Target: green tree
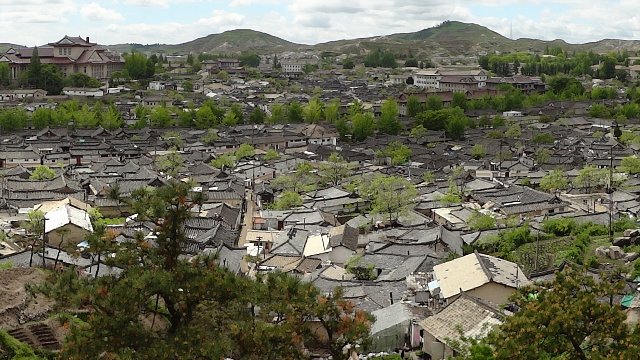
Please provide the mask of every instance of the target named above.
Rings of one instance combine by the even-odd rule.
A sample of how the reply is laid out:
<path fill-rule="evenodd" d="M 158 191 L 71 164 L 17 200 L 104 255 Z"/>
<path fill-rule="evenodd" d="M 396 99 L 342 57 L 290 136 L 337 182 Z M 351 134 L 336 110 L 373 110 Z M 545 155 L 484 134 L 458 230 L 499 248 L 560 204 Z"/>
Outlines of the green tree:
<path fill-rule="evenodd" d="M 603 60 L 598 70 L 598 74 L 601 79 L 610 79 L 615 77 L 615 73 L 616 59 L 610 56 L 606 56 Z"/>
<path fill-rule="evenodd" d="M 239 120 L 237 117 L 235 112 L 230 109 L 225 113 L 225 114 L 222 120 L 222 124 L 226 126 L 236 126 Z"/>
<path fill-rule="evenodd" d="M 38 210 L 32 210 L 27 213 L 27 221 L 23 223 L 23 228 L 27 231 L 27 235 L 29 235 L 30 239 L 29 243 L 30 251 L 30 257 L 29 266 L 31 267 L 33 264 L 33 258 L 34 252 L 39 251 L 38 249 L 44 249 L 45 243 L 44 233 L 45 227 L 45 215 L 42 211 Z M 43 256 L 43 263 L 45 260 Z"/>
<path fill-rule="evenodd" d="M 280 158 L 280 154 L 277 150 L 273 149 L 268 149 L 263 158 L 264 161 L 269 161 L 276 160 Z"/>
<path fill-rule="evenodd" d="M 184 159 L 181 154 L 176 151 L 172 151 L 164 155 L 160 156 L 156 163 L 158 170 L 174 178 L 178 176 L 180 172 L 184 165 Z"/>
<path fill-rule="evenodd" d="M 398 119 L 398 107 L 397 102 L 393 99 L 388 99 L 383 102 L 381 109 L 381 115 L 377 125 L 379 132 L 383 134 L 396 135 L 400 132 L 402 126 L 401 125 Z"/>
<path fill-rule="evenodd" d="M 252 145 L 244 143 L 239 146 L 239 147 L 234 154 L 236 158 L 240 160 L 250 158 L 254 156 L 255 154 L 255 149 Z"/>
<path fill-rule="evenodd" d="M 497 224 L 495 218 L 487 214 L 483 214 L 477 211 L 475 211 L 470 218 L 468 222 L 469 227 L 473 230 L 478 231 L 493 229 L 495 229 Z"/>
<path fill-rule="evenodd" d="M 627 156 L 629 157 L 624 157 L 621 161 L 619 169 L 620 171 L 633 175 L 640 173 L 640 158 L 639 158 L 635 156 Z"/>
<path fill-rule="evenodd" d="M 238 103 L 234 103 L 230 106 L 229 110 L 233 112 L 237 120 L 237 123 L 243 123 L 244 121 L 244 113 L 242 108 L 240 104 Z"/>
<path fill-rule="evenodd" d="M 169 109 L 163 106 L 157 106 L 152 109 L 150 116 L 150 123 L 153 127 L 162 128 L 166 128 L 171 126 L 173 121 Z"/>
<path fill-rule="evenodd" d="M 338 120 L 340 116 L 340 100 L 338 99 L 333 99 L 325 106 L 324 111 L 324 116 L 326 121 L 332 123 L 336 123 Z"/>
<path fill-rule="evenodd" d="M 427 135 L 428 131 L 422 124 L 419 124 L 411 129 L 410 134 L 410 136 L 415 138 L 419 138 L 423 137 Z"/>
<path fill-rule="evenodd" d="M 172 181 L 168 185 L 153 191 L 144 188 L 133 193 L 133 207 L 140 220 L 155 227 L 154 247 L 141 235 L 134 241 L 122 244 L 112 241 L 107 230 L 104 237 L 92 239 L 91 251 L 95 252 L 98 245 L 113 255 L 104 261 L 123 270 L 118 276 L 103 276 L 92 279 L 78 276 L 74 269 L 52 275 L 52 281 L 36 290 L 57 300 L 56 307 L 64 309 L 82 307 L 92 312 L 85 322 L 73 321 L 60 357 L 65 359 L 94 358 L 112 358 L 163 359 L 168 357 L 181 359 L 228 358 L 255 360 L 262 359 L 307 358 L 302 349 L 317 346 L 322 339 L 317 337 L 308 319 L 321 319 L 322 332 L 331 334 L 326 346 L 336 352 L 335 359 L 345 359 L 340 350 L 346 345 L 367 344 L 371 318 L 365 313 L 361 313 L 336 290 L 330 299 L 309 284 L 281 273 L 259 274 L 255 280 L 238 276 L 215 263 L 214 257 L 205 255 L 187 256 L 190 241 L 185 232 L 185 224 L 197 206 L 190 184 Z"/>
<path fill-rule="evenodd" d="M 318 175 L 313 172 L 312 173 L 313 167 L 309 162 L 302 162 L 297 164 L 294 172 L 287 174 L 280 175 L 271 181 L 271 186 L 275 189 L 286 191 L 292 191 L 298 193 L 302 193 L 312 191 L 316 189 L 320 179 Z"/>
<path fill-rule="evenodd" d="M 175 131 L 171 130 L 173 131 L 169 131 L 165 132 L 162 136 L 162 139 L 169 148 L 179 150 L 184 144 L 184 139 L 183 141 L 181 134 L 177 131 Z"/>
<path fill-rule="evenodd" d="M 12 108 L 14 109 L 0 110 L 0 129 L 5 132 L 11 132 L 23 129 L 27 122 L 28 116 L 25 110 L 20 108 Z"/>
<path fill-rule="evenodd" d="M 538 148 L 534 154 L 534 158 L 537 164 L 539 165 L 547 163 L 550 159 L 552 154 L 551 151 L 545 148 Z"/>
<path fill-rule="evenodd" d="M 589 110 L 589 114 L 591 117 L 602 118 L 607 118 L 611 117 L 611 113 L 609 109 L 606 105 L 597 103 L 594 103 Z"/>
<path fill-rule="evenodd" d="M 285 105 L 279 104 L 273 104 L 270 110 L 271 114 L 268 120 L 268 123 L 273 124 L 281 124 L 286 122 L 287 116 L 287 108 Z"/>
<path fill-rule="evenodd" d="M 108 130 L 114 130 L 120 128 L 123 124 L 121 117 L 115 106 L 108 106 L 105 112 L 100 113 L 100 126 Z"/>
<path fill-rule="evenodd" d="M 38 165 L 33 171 L 30 176 L 29 178 L 32 180 L 50 180 L 56 177 L 57 176 L 56 172 L 52 169 L 45 165 Z"/>
<path fill-rule="evenodd" d="M 592 187 L 600 185 L 604 185 L 604 181 L 608 175 L 605 169 L 599 169 L 592 165 L 587 165 L 580 170 L 578 174 L 575 178 L 573 182 L 577 187 L 585 188 L 586 192 L 590 194 Z"/>
<path fill-rule="evenodd" d="M 462 116 L 455 116 L 449 119 L 445 129 L 445 134 L 450 138 L 454 140 L 459 140 L 464 138 L 465 130 L 468 122 L 468 118 L 462 114 Z"/>
<path fill-rule="evenodd" d="M 436 95 L 430 95 L 426 97 L 425 110 L 439 110 L 443 108 L 443 103 L 442 98 Z"/>
<path fill-rule="evenodd" d="M 434 182 L 435 180 L 435 176 L 433 172 L 431 171 L 425 171 L 422 175 L 421 177 L 424 183 L 429 184 Z"/>
<path fill-rule="evenodd" d="M 95 128 L 100 124 L 100 120 L 94 111 L 91 110 L 88 105 L 84 105 L 81 109 L 74 112 L 72 116 L 75 123 L 77 127 L 84 128 Z"/>
<path fill-rule="evenodd" d="M 561 169 L 554 169 L 546 175 L 541 178 L 540 183 L 540 188 L 546 191 L 550 192 L 564 190 L 568 187 L 569 183 L 566 173 Z"/>
<path fill-rule="evenodd" d="M 343 69 L 354 69 L 355 65 L 352 59 L 348 58 L 343 61 Z"/>
<path fill-rule="evenodd" d="M 406 108 L 407 106 L 407 116 L 411 117 L 415 117 L 418 114 L 423 111 L 423 106 L 420 101 L 418 97 L 415 95 L 410 95 L 407 99 Z"/>
<path fill-rule="evenodd" d="M 10 68 L 8 64 L 4 62 L 3 62 L 1 63 L 0 64 L 0 86 L 5 87 L 10 85 L 12 80 L 11 79 L 11 75 Z"/>
<path fill-rule="evenodd" d="M 292 123 L 299 123 L 303 121 L 303 109 L 299 102 L 298 101 L 294 101 L 289 104 L 289 105 L 287 109 L 287 120 Z"/>
<path fill-rule="evenodd" d="M 324 183 L 336 186 L 344 179 L 347 178 L 353 174 L 354 164 L 347 162 L 339 153 L 332 153 L 327 160 L 319 163 L 318 166 L 318 174 Z"/>
<path fill-rule="evenodd" d="M 364 113 L 358 113 L 352 116 L 351 120 L 352 122 L 352 132 L 353 140 L 358 141 L 363 141 L 368 137 L 374 134 L 375 128 L 375 122 L 373 114 L 369 112 Z"/>
<path fill-rule="evenodd" d="M 539 133 L 535 135 L 534 136 L 532 140 L 532 141 L 537 144 L 553 144 L 555 140 L 555 138 L 553 134 L 549 133 Z"/>
<path fill-rule="evenodd" d="M 51 109 L 43 107 L 38 107 L 32 114 L 31 118 L 33 126 L 37 129 L 42 129 L 50 125 L 51 119 Z"/>
<path fill-rule="evenodd" d="M 317 97 L 313 97 L 309 102 L 304 108 L 302 114 L 303 117 L 306 123 L 318 123 L 322 118 L 323 107 L 321 103 Z"/>
<path fill-rule="evenodd" d="M 254 67 L 254 68 L 259 66 L 261 61 L 260 56 L 254 53 L 252 54 L 244 54 L 239 58 L 240 62 L 240 65 L 244 67 Z"/>
<path fill-rule="evenodd" d="M 83 87 L 96 88 L 102 85 L 98 80 L 87 75 L 83 73 L 74 73 L 67 76 L 65 80 L 66 85 L 72 87 Z"/>
<path fill-rule="evenodd" d="M 466 97 L 464 93 L 457 92 L 453 94 L 453 97 L 451 105 L 453 107 L 458 107 L 464 110 L 468 109 L 467 108 L 467 102 Z"/>
<path fill-rule="evenodd" d="M 619 305 L 614 305 L 602 299 L 611 299 L 622 290 L 621 281 L 596 280 L 585 270 L 570 264 L 556 273 L 553 281 L 545 281 L 521 288 L 512 299 L 519 310 L 512 316 L 507 317 L 504 323 L 488 337 L 487 342 L 491 347 L 496 360 L 509 359 L 615 359 L 626 359 L 635 358 L 640 351 L 637 340 L 638 330 L 636 325 L 630 326 L 625 323 L 626 316 Z"/>
<path fill-rule="evenodd" d="M 217 75 L 217 78 L 222 81 L 225 82 L 227 82 L 228 81 L 230 77 L 228 73 L 224 70 L 220 70 Z"/>
<path fill-rule="evenodd" d="M 27 74 L 28 84 L 32 86 L 39 87 L 41 86 L 43 77 L 42 76 L 42 66 L 38 52 L 38 48 L 36 46 L 33 50 L 32 55 L 30 59 L 30 62 L 27 68 Z"/>
<path fill-rule="evenodd" d="M 405 164 L 410 161 L 412 153 L 411 149 L 407 146 L 397 141 L 389 143 L 384 149 L 376 151 L 376 155 L 379 157 L 387 157 L 391 159 L 391 165 L 401 165 Z"/>
<path fill-rule="evenodd" d="M 407 67 L 419 67 L 418 61 L 414 58 L 407 58 L 409 59 L 405 60 L 404 66 Z"/>
<path fill-rule="evenodd" d="M 209 106 L 201 106 L 196 112 L 194 121 L 197 128 L 200 129 L 206 129 L 214 127 L 218 124 L 218 119 L 215 115 L 212 110 Z"/>
<path fill-rule="evenodd" d="M 369 332 L 370 327 L 374 320 L 373 316 L 363 311 L 358 309 L 349 302 L 344 300 L 343 288 L 337 288 L 329 295 L 318 296 L 315 314 L 318 320 L 326 332 L 328 338 L 326 344 L 333 359 L 338 360 L 346 360 L 352 357 L 343 350 L 346 348 L 353 348 L 357 343 L 361 348 L 366 349 L 370 343 Z"/>
<path fill-rule="evenodd" d="M 260 108 L 256 107 L 252 110 L 252 111 L 249 117 L 252 124 L 260 124 L 264 123 L 266 118 L 266 114 Z"/>
<path fill-rule="evenodd" d="M 292 191 L 285 191 L 273 202 L 272 207 L 275 210 L 288 210 L 297 207 L 302 206 L 303 202 L 301 195 L 296 192 Z"/>
<path fill-rule="evenodd" d="M 208 129 L 206 134 L 203 136 L 202 140 L 205 144 L 209 145 L 213 145 L 215 142 L 219 140 L 219 136 L 216 130 L 212 129 Z"/>
<path fill-rule="evenodd" d="M 153 76 L 155 71 L 155 64 L 143 54 L 138 52 L 134 52 L 124 56 L 125 63 L 124 65 L 124 69 L 131 78 L 139 80 L 149 78 Z"/>
<path fill-rule="evenodd" d="M 185 92 L 193 92 L 194 86 L 192 81 L 186 80 L 182 83 L 182 87 Z"/>
<path fill-rule="evenodd" d="M 485 146 L 481 144 L 475 144 L 471 149 L 471 157 L 477 160 L 481 159 L 485 157 L 487 153 L 487 150 Z"/>
<path fill-rule="evenodd" d="M 212 160 L 210 164 L 214 167 L 223 170 L 227 169 L 231 169 L 235 166 L 236 162 L 236 157 L 230 154 L 222 154 L 218 156 L 217 155 L 216 159 Z"/>
<path fill-rule="evenodd" d="M 509 127 L 505 133 L 505 136 L 509 138 L 516 139 L 520 138 L 522 134 L 522 131 L 519 124 L 515 123 Z"/>
<path fill-rule="evenodd" d="M 40 81 L 38 87 L 47 91 L 47 95 L 60 95 L 64 86 L 64 80 L 63 75 L 60 69 L 54 65 L 50 64 L 45 64 L 41 66 L 40 75 Z"/>
<path fill-rule="evenodd" d="M 399 217 L 403 214 L 407 213 L 414 205 L 417 195 L 417 191 L 414 185 L 409 181 L 404 178 L 393 176 L 378 175 L 372 179 L 363 183 L 359 194 L 371 201 L 371 212 L 378 214 L 386 214 L 390 223 L 397 222 Z"/>
<path fill-rule="evenodd" d="M 495 128 L 497 128 L 505 126 L 505 118 L 499 115 L 496 115 L 493 120 L 492 125 Z"/>

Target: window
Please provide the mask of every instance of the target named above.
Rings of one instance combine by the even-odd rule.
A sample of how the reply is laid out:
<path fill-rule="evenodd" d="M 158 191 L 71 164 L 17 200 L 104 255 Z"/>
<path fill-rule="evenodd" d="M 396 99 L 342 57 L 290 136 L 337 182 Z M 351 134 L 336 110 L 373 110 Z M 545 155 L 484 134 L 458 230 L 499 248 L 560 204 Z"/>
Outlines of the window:
<path fill-rule="evenodd" d="M 63 55 L 62 54 L 63 49 L 61 48 L 59 48 L 59 55 Z"/>

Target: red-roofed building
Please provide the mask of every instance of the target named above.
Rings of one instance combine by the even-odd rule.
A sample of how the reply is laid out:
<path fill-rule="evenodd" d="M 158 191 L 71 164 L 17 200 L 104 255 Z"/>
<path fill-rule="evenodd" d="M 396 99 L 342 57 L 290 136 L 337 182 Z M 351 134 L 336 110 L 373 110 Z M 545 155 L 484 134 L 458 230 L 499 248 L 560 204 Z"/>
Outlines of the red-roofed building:
<path fill-rule="evenodd" d="M 38 47 L 38 55 L 42 64 L 51 64 L 56 66 L 66 75 L 77 73 L 82 73 L 100 80 L 108 80 L 113 72 L 121 70 L 124 65 L 124 61 L 120 55 L 113 53 L 106 48 L 95 43 L 90 43 L 89 38 L 73 37 L 65 36 L 59 41 Z M 0 62 L 9 63 L 12 79 L 17 80 L 22 72 L 26 70 L 30 62 L 35 48 L 23 47 L 19 48 L 11 48 L 4 54 L 0 55 Z"/>

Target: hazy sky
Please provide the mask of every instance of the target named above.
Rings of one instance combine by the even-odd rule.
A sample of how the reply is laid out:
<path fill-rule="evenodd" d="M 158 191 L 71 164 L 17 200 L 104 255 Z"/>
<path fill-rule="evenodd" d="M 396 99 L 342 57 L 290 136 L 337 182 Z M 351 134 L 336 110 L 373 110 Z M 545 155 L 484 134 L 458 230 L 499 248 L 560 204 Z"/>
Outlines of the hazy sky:
<path fill-rule="evenodd" d="M 605 38 L 640 39 L 640 1 L 636 0 L 527 0 L 336 0 L 178 0 L 0 0 L 0 41 L 32 46 L 56 41 L 64 35 L 91 37 L 92 41 L 104 44 L 131 42 L 144 43 L 179 43 L 210 34 L 236 28 L 247 28 L 263 31 L 296 42 L 310 44 L 334 40 L 415 31 L 436 25 L 445 20 L 456 20 L 481 24 L 508 37 L 512 23 L 514 38 L 530 37 L 548 40 L 560 38 L 570 42 L 596 41 Z"/>

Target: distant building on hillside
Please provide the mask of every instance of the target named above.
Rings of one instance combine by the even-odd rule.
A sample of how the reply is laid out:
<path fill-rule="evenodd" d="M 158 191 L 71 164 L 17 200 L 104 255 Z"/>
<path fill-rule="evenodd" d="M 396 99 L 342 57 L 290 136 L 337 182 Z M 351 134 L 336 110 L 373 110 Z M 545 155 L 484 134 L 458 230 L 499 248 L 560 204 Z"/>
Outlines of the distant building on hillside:
<path fill-rule="evenodd" d="M 112 52 L 100 45 L 90 42 L 89 38 L 71 37 L 65 35 L 61 40 L 37 48 L 38 56 L 42 64 L 52 64 L 59 68 L 65 76 L 77 73 L 85 74 L 99 80 L 108 80 L 113 72 L 120 71 L 124 66 L 124 61 L 121 56 Z M 36 47 L 15 47 L 0 56 L 0 62 L 4 62 L 9 64 L 11 77 L 14 81 L 20 78 L 22 72 L 26 71 Z"/>

